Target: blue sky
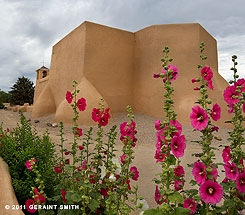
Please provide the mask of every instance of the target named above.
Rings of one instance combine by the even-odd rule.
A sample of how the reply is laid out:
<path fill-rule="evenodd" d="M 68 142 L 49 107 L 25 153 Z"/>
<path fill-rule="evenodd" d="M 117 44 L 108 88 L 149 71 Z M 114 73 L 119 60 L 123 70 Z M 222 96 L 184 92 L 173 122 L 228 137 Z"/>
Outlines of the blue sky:
<path fill-rule="evenodd" d="M 50 66 L 52 46 L 85 20 L 101 24 L 134 32 L 148 26 L 156 24 L 193 23 L 200 23 L 210 34 L 216 38 L 218 43 L 219 73 L 227 80 L 232 79 L 232 73 L 229 69 L 232 67 L 231 56 L 234 54 L 238 55 L 238 69 L 240 77 L 245 78 L 245 15 L 244 11 L 245 5 L 245 0 L 239 0 L 232 1 L 224 0 L 118 0 L 0 0 L 0 11 L 1 15 L 0 24 L 1 31 L 0 44 L 0 90 L 9 91 L 11 86 L 15 83 L 18 77 L 23 76 L 28 77 L 35 83 L 36 74 L 35 70 L 42 66 L 43 59 L 46 66 Z"/>

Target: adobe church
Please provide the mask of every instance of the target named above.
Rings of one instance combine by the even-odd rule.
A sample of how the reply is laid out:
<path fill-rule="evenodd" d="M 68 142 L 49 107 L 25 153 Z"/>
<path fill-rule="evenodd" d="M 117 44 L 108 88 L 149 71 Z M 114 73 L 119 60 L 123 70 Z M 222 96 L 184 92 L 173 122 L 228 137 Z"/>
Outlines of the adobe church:
<path fill-rule="evenodd" d="M 222 118 L 218 124 L 223 125 L 224 121 L 229 119 L 228 110 L 223 99 L 223 91 L 229 85 L 218 73 L 217 41 L 198 23 L 188 24 L 167 24 L 150 26 L 135 32 L 130 32 L 93 23 L 86 21 L 79 26 L 57 43 L 53 47 L 50 70 L 44 66 L 37 70 L 37 76 L 32 117 L 36 118 L 54 113 L 56 122 L 62 121 L 67 124 L 72 122 L 73 111 L 65 99 L 66 91 L 72 91 L 73 80 L 77 80 L 80 91 L 78 97 L 85 97 L 87 101 L 87 107 L 85 111 L 80 114 L 79 124 L 89 125 L 93 124 L 91 117 L 92 108 L 98 107 L 98 103 L 103 96 L 106 105 L 110 107 L 112 115 L 118 112 L 125 112 L 126 106 L 130 104 L 133 109 L 134 113 L 139 113 L 159 118 L 163 118 L 164 114 L 162 109 L 163 101 L 163 85 L 161 80 L 152 78 L 154 73 L 159 73 L 162 69 L 160 60 L 163 56 L 162 50 L 164 46 L 168 46 L 170 50 L 169 56 L 174 59 L 172 64 L 177 66 L 179 70 L 179 74 L 177 80 L 172 84 L 175 88 L 174 94 L 175 110 L 178 115 L 178 119 L 181 123 L 190 125 L 189 115 L 194 104 L 200 96 L 198 91 L 192 89 L 196 86 L 190 82 L 192 78 L 196 78 L 200 76 L 200 70 L 196 68 L 200 61 L 200 43 L 205 41 L 205 54 L 208 58 L 204 63 L 211 67 L 214 73 L 213 82 L 214 90 L 209 94 L 214 103 L 218 103 L 222 109 Z"/>

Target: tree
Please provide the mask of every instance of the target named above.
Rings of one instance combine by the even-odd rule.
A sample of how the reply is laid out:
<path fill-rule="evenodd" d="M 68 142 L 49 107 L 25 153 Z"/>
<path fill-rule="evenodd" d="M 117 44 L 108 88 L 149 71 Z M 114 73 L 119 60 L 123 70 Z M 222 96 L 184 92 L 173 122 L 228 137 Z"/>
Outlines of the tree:
<path fill-rule="evenodd" d="M 33 104 L 34 90 L 34 86 L 33 82 L 23 76 L 24 77 L 18 78 L 18 80 L 16 82 L 11 88 L 12 89 L 9 93 L 9 100 L 12 106 L 13 105 L 22 105 L 25 103 Z"/>
<path fill-rule="evenodd" d="M 9 94 L 5 92 L 0 89 L 0 109 L 3 108 L 3 103 L 8 103 Z"/>

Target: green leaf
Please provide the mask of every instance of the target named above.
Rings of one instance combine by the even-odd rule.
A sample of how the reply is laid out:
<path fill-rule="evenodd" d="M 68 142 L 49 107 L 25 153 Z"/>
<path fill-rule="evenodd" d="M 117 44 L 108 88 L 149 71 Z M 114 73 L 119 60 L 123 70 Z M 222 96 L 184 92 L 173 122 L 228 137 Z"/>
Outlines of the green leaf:
<path fill-rule="evenodd" d="M 181 207 L 177 207 L 175 210 L 175 215 L 189 215 L 191 210 Z"/>
<path fill-rule="evenodd" d="M 177 192 L 175 192 L 172 194 L 168 196 L 169 201 L 173 203 L 177 202 L 183 204 L 184 203 L 184 199 L 180 194 L 180 193 L 176 191 Z"/>
<path fill-rule="evenodd" d="M 175 165 L 176 163 L 176 159 L 174 155 L 171 155 L 169 161 L 170 166 L 171 165 Z"/>
<path fill-rule="evenodd" d="M 143 214 L 144 215 L 163 215 L 163 211 L 162 213 L 161 209 L 157 208 L 158 209 L 153 209 L 145 210 Z"/>
<path fill-rule="evenodd" d="M 71 200 L 74 202 L 79 202 L 83 199 L 82 198 L 79 194 L 80 193 L 75 193 L 71 195 Z"/>
<path fill-rule="evenodd" d="M 99 208 L 100 205 L 99 204 L 95 199 L 91 199 L 88 205 L 88 206 L 92 212 L 96 210 L 98 208 Z"/>

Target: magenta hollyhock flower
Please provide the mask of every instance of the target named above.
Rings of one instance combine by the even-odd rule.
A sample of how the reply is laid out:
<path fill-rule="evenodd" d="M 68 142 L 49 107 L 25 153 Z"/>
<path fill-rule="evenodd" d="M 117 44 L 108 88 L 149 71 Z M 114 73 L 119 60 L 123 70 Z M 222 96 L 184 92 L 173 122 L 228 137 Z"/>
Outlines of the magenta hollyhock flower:
<path fill-rule="evenodd" d="M 170 120 L 170 126 L 174 126 L 175 127 L 177 131 L 174 133 L 172 134 L 174 135 L 178 135 L 179 134 L 180 135 L 182 131 L 182 125 L 176 120 L 172 121 L 174 120 Z"/>
<path fill-rule="evenodd" d="M 135 166 L 134 166 L 130 168 L 130 172 L 134 173 L 133 174 L 133 175 L 132 179 L 136 181 L 137 181 L 139 177 L 139 172 Z"/>
<path fill-rule="evenodd" d="M 121 161 L 124 165 L 125 164 L 125 160 L 127 157 L 125 154 L 121 156 Z"/>
<path fill-rule="evenodd" d="M 65 202 L 67 201 L 65 197 L 66 193 L 66 191 L 62 189 L 61 188 L 61 192 L 63 199 L 63 203 L 67 203 Z"/>
<path fill-rule="evenodd" d="M 233 113 L 234 109 L 234 104 L 229 104 L 228 106 L 229 108 L 228 113 L 231 113 L 229 114 Z"/>
<path fill-rule="evenodd" d="M 210 67 L 205 66 L 205 67 L 202 68 L 201 73 L 204 80 L 209 81 L 212 79 L 213 75 L 213 73 Z"/>
<path fill-rule="evenodd" d="M 82 134 L 82 129 L 78 128 L 75 128 L 75 135 L 78 135 L 79 137 L 82 136 L 83 132 Z"/>
<path fill-rule="evenodd" d="M 66 159 L 65 162 L 66 164 L 70 164 L 70 160 L 68 159 Z"/>
<path fill-rule="evenodd" d="M 67 91 L 66 95 L 66 99 L 69 104 L 72 102 L 73 98 L 73 97 L 70 91 Z"/>
<path fill-rule="evenodd" d="M 46 200 L 44 196 L 39 194 L 38 190 L 36 187 L 34 190 L 35 195 L 39 196 L 35 198 L 34 201 L 38 204 L 42 204 L 46 202 Z"/>
<path fill-rule="evenodd" d="M 207 178 L 207 174 L 205 170 L 205 165 L 204 167 L 203 163 L 199 162 L 195 162 L 192 170 L 192 174 L 194 177 L 197 183 L 197 184 L 201 184 L 205 183 L 205 182 Z"/>
<path fill-rule="evenodd" d="M 174 188 L 178 191 L 182 189 L 183 189 L 184 183 L 184 181 L 179 181 L 181 180 L 174 179 L 175 185 L 174 183 Z"/>
<path fill-rule="evenodd" d="M 245 193 L 245 173 L 240 173 L 237 178 L 236 182 L 236 186 L 240 194 L 241 193 Z"/>
<path fill-rule="evenodd" d="M 183 157 L 184 155 L 184 151 L 186 147 L 185 138 L 185 136 L 184 135 L 178 136 L 180 135 L 175 135 L 172 139 L 171 146 L 171 150 L 173 154 L 177 157 Z"/>
<path fill-rule="evenodd" d="M 224 90 L 223 97 L 224 95 L 224 100 L 228 103 L 226 104 L 231 104 L 238 103 L 239 101 L 239 99 L 234 98 L 237 96 L 239 96 L 239 93 L 236 92 L 236 87 L 234 86 L 229 86 Z"/>
<path fill-rule="evenodd" d="M 215 131 L 218 132 L 219 128 L 220 127 L 214 126 L 210 128 L 213 130 L 211 131 Z"/>
<path fill-rule="evenodd" d="M 160 76 L 160 74 L 158 73 L 156 73 L 152 76 L 155 78 L 159 78 Z"/>
<path fill-rule="evenodd" d="M 225 149 L 223 149 L 223 153 L 222 154 L 223 160 L 225 163 L 229 161 L 230 161 L 231 157 L 230 151 L 230 147 L 225 147 Z"/>
<path fill-rule="evenodd" d="M 92 118 L 95 122 L 99 122 L 98 121 L 100 118 L 101 113 L 99 109 L 93 108 L 92 117 Z"/>
<path fill-rule="evenodd" d="M 200 131 L 201 130 L 205 129 L 208 124 L 208 116 L 204 109 L 202 109 L 202 108 L 198 106 L 194 106 L 192 109 L 192 113 L 190 115 L 191 123 L 193 128 Z"/>
<path fill-rule="evenodd" d="M 30 159 L 31 160 L 26 161 L 26 167 L 27 167 L 29 171 L 31 171 L 33 166 L 35 165 L 36 161 L 36 160 L 34 157 Z"/>
<path fill-rule="evenodd" d="M 177 166 L 174 170 L 175 175 L 179 177 L 183 176 L 185 173 L 184 168 L 183 167 L 179 165 L 180 166 Z"/>
<path fill-rule="evenodd" d="M 195 87 L 195 88 L 192 89 L 194 90 L 199 90 L 199 87 Z"/>
<path fill-rule="evenodd" d="M 234 85 L 237 89 L 237 86 L 241 86 L 242 87 L 241 92 L 244 92 L 245 90 L 245 79 L 242 78 L 242 79 L 237 80 L 234 84 Z"/>
<path fill-rule="evenodd" d="M 102 114 L 102 115 L 98 121 L 99 125 L 104 126 L 106 126 L 108 123 L 109 119 L 109 115 L 107 114 Z"/>
<path fill-rule="evenodd" d="M 162 122 L 160 120 L 156 120 L 155 125 L 156 130 L 161 130 L 161 128 Z"/>
<path fill-rule="evenodd" d="M 187 209 L 188 209 L 192 210 L 190 212 L 190 214 L 195 214 L 196 208 L 196 204 L 194 199 L 185 199 L 184 202 L 183 207 Z"/>
<path fill-rule="evenodd" d="M 178 70 L 177 66 L 173 65 L 168 65 L 170 71 L 172 71 L 171 74 L 172 78 L 168 81 L 172 82 L 172 81 L 177 79 L 178 75 Z M 166 74 L 167 71 L 163 68 L 161 72 L 162 74 Z M 164 84 L 167 80 L 167 77 L 164 77 L 163 80 Z M 170 78 L 169 76 L 168 78 Z"/>
<path fill-rule="evenodd" d="M 211 112 L 211 116 L 214 121 L 218 121 L 221 117 L 221 109 L 219 105 L 218 104 L 214 104 Z"/>
<path fill-rule="evenodd" d="M 83 150 L 84 148 L 84 147 L 80 145 L 79 148 L 79 150 Z"/>
<path fill-rule="evenodd" d="M 227 183 L 228 181 L 229 180 L 225 177 L 222 182 L 223 183 Z"/>
<path fill-rule="evenodd" d="M 154 158 L 158 161 L 155 162 L 163 162 L 164 158 L 165 158 L 165 154 L 162 152 L 160 148 L 157 148 Z"/>
<path fill-rule="evenodd" d="M 35 204 L 35 203 L 33 199 L 28 199 L 25 203 L 27 211 L 31 213 L 35 213 L 36 211 L 37 210 L 33 207 Z"/>
<path fill-rule="evenodd" d="M 201 199 L 202 200 L 206 203 L 212 204 L 216 204 L 216 203 L 220 202 L 223 196 L 223 191 L 222 186 L 217 183 L 218 182 L 213 182 L 210 180 L 208 180 L 200 186 L 199 190 L 199 194 Z"/>
<path fill-rule="evenodd" d="M 212 175 L 216 180 L 218 176 L 218 171 L 216 167 L 213 166 L 212 168 L 212 172 L 209 173 Z"/>
<path fill-rule="evenodd" d="M 245 113 L 245 101 L 242 107 L 243 112 Z"/>
<path fill-rule="evenodd" d="M 128 137 L 133 135 L 137 133 L 137 131 L 135 131 L 136 124 L 133 120 L 130 124 L 126 122 L 122 123 L 120 126 L 120 132 L 122 136 L 122 138 L 123 140 L 125 136 L 129 136 Z"/>
<path fill-rule="evenodd" d="M 155 200 L 158 205 L 161 205 L 162 204 L 162 200 L 163 198 L 160 194 L 158 187 L 159 186 L 156 186 L 155 193 Z"/>
<path fill-rule="evenodd" d="M 224 164 L 224 165 L 226 177 L 231 180 L 234 181 L 237 179 L 239 172 L 237 167 L 235 163 L 233 161 L 231 164 L 227 162 Z"/>
<path fill-rule="evenodd" d="M 212 91 L 214 88 L 212 84 L 212 80 L 209 80 L 207 83 L 208 86 Z"/>
<path fill-rule="evenodd" d="M 77 106 L 80 111 L 84 111 L 86 107 L 86 99 L 84 98 L 80 98 L 77 102 Z"/>
<path fill-rule="evenodd" d="M 56 168 L 54 168 L 56 173 L 61 173 L 63 169 L 63 165 L 60 163 L 59 163 L 54 167 Z"/>
<path fill-rule="evenodd" d="M 69 155 L 70 153 L 70 151 L 68 151 L 64 152 L 65 155 Z"/>

